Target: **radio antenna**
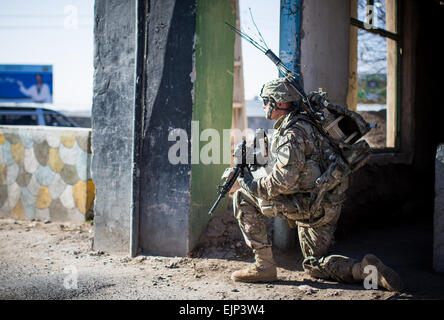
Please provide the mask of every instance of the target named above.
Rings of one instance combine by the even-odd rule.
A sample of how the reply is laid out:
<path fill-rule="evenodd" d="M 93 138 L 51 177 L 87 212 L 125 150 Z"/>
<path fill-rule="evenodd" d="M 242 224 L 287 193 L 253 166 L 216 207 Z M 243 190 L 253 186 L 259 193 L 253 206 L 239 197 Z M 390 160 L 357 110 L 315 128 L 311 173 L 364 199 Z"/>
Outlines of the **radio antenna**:
<path fill-rule="evenodd" d="M 240 30 L 237 29 L 228 23 L 226 22 L 224 23 L 233 31 L 249 42 L 263 53 L 267 52 L 268 50 L 269 49 L 265 48 L 256 41 L 249 36 L 245 33 Z"/>
<path fill-rule="evenodd" d="M 254 20 L 251 8 L 249 7 L 250 16 L 253 24 L 257 31 L 262 43 L 263 43 L 268 51 L 269 48 L 266 43 L 261 33 Z"/>

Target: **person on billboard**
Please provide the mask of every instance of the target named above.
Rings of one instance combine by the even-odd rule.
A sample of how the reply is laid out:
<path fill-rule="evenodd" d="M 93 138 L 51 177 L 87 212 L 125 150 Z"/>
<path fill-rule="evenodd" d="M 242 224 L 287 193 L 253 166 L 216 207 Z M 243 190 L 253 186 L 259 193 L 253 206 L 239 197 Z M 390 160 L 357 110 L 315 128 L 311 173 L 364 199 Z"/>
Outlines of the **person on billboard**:
<path fill-rule="evenodd" d="M 50 103 L 51 101 L 51 96 L 50 92 L 49 87 L 48 85 L 42 82 L 42 76 L 39 72 L 36 75 L 36 84 L 31 86 L 30 88 L 26 89 L 21 81 L 17 81 L 17 83 L 20 87 L 20 91 L 25 95 L 29 97 L 34 101 L 32 102 L 41 103 Z"/>

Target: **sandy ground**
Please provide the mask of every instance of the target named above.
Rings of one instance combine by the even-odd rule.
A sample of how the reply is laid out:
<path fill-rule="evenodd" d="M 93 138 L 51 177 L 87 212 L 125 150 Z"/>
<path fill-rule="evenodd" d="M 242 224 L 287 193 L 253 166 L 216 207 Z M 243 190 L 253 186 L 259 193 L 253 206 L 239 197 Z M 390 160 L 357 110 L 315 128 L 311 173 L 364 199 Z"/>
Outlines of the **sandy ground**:
<path fill-rule="evenodd" d="M 398 299 L 444 299 L 444 276 L 433 273 L 431 269 L 431 228 L 426 225 L 408 224 L 395 228 L 362 231 L 341 237 L 334 247 L 334 252 L 361 258 L 367 252 L 375 253 L 400 273 L 406 284 L 406 291 L 401 294 L 378 290 L 365 290 L 362 284 L 341 284 L 331 281 L 319 281 L 304 274 L 300 265 L 301 257 L 299 248 L 286 251 L 273 250 L 278 266 L 279 282 L 254 284 L 235 283 L 230 280 L 230 273 L 253 262 L 253 256 L 241 239 L 241 235 L 231 212 L 227 211 L 225 215 L 215 217 L 211 222 L 199 245 L 189 257 L 142 256 L 131 258 L 124 254 L 111 254 L 92 250 L 93 225 L 89 223 L 79 224 L 20 221 L 9 219 L 0 219 L 0 299 L 114 299 L 235 300 L 239 299 L 256 300 L 343 299 L 349 300 Z"/>

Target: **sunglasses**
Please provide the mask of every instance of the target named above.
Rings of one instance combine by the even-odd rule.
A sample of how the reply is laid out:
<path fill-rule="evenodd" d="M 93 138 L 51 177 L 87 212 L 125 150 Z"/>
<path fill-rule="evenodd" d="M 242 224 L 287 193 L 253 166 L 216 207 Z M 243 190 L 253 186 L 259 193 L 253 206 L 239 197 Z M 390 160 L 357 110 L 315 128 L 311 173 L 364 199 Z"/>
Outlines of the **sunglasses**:
<path fill-rule="evenodd" d="M 271 106 L 275 106 L 275 102 L 274 99 L 270 98 L 266 98 L 268 97 L 264 98 L 263 99 L 263 104 L 266 106 L 270 104 Z"/>

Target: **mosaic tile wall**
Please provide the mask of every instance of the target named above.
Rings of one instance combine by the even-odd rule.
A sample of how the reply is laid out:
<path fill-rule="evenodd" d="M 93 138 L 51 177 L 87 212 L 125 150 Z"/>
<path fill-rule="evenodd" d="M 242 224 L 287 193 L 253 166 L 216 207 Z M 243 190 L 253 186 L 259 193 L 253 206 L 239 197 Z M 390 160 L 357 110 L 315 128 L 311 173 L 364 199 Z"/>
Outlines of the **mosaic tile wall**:
<path fill-rule="evenodd" d="M 90 175 L 91 151 L 91 130 L 87 128 L 68 128 L 25 126 L 0 126 L 0 217 L 11 217 L 17 219 L 34 219 L 56 221 L 70 221 L 81 222 L 91 218 L 93 213 L 94 185 Z"/>

